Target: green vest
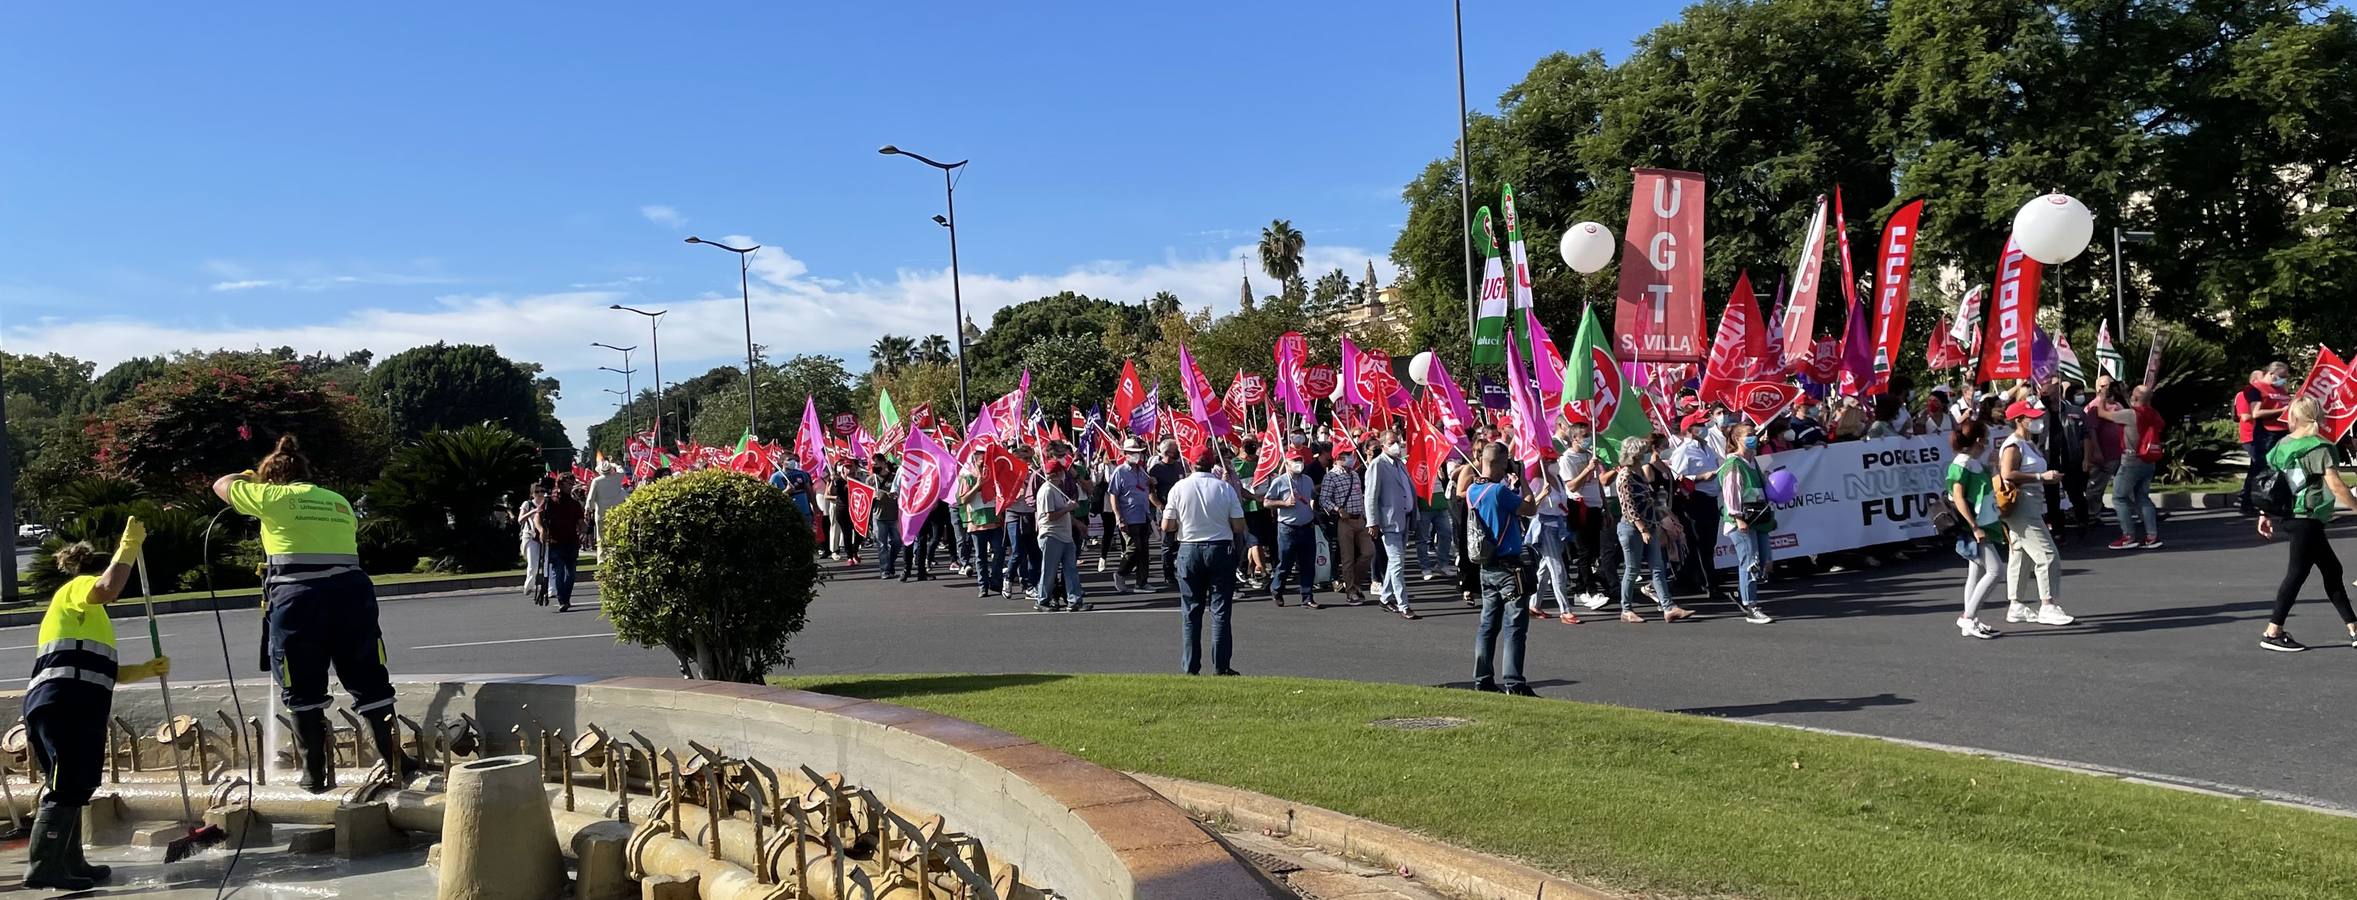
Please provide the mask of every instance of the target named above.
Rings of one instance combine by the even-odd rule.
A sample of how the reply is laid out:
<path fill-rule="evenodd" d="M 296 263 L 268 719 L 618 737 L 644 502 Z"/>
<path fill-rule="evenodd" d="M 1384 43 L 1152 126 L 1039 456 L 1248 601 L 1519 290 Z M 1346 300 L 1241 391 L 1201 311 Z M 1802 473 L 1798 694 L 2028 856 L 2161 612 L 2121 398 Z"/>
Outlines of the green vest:
<path fill-rule="evenodd" d="M 1767 505 L 1765 499 L 1765 478 L 1756 465 L 1738 456 L 1727 456 L 1717 475 L 1722 481 L 1730 471 L 1738 472 L 1742 486 L 1737 495 L 1723 498 L 1722 518 L 1730 522 L 1743 519 L 1743 511 L 1749 507 L 1764 506 L 1766 511 L 1750 523 L 1751 527 L 1765 531 L 1773 531 L 1777 525 L 1772 505 Z"/>

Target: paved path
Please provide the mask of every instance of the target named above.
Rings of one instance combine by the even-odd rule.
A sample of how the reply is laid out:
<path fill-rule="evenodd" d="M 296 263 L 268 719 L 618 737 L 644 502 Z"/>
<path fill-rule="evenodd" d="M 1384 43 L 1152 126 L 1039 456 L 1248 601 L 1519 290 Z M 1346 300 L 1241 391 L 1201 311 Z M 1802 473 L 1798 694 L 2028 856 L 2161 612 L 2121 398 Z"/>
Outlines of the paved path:
<path fill-rule="evenodd" d="M 2239 518 L 2178 514 L 2164 550 L 2113 554 L 2094 536 L 2065 549 L 2064 602 L 2082 621 L 2070 627 L 2007 626 L 1999 641 L 1971 641 L 1954 632 L 1962 566 L 1951 557 L 1781 581 L 1767 595 L 1778 624 L 1757 627 L 1722 614 L 1672 625 L 1626 625 L 1600 615 L 1579 626 L 1533 622 L 1528 670 L 1546 696 L 1853 731 L 2103 765 L 2306 796 L 2357 808 L 2357 771 L 2347 753 L 2357 742 L 2357 659 L 2313 581 L 2291 624 L 2316 649 L 2304 654 L 2268 654 L 2254 644 L 2283 564 L 2283 547 L 2258 543 Z M 968 672 L 1174 672 L 1177 631 L 1170 594 L 1104 598 L 1099 612 L 1034 615 L 1007 599 L 976 600 L 967 581 L 904 585 L 837 569 L 793 650 L 797 673 Z M 612 644 L 609 625 L 589 611 L 553 616 L 505 591 L 385 601 L 384 622 L 394 669 L 406 673 L 495 671 L 675 675 L 667 653 Z M 1468 680 L 1475 615 L 1431 585 L 1418 584 L 1424 621 L 1406 622 L 1372 607 L 1313 610 L 1246 602 L 1236 611 L 1237 666 L 1246 673 L 1458 685 Z M 165 616 L 166 642 L 184 679 L 219 678 L 223 672 L 211 614 Z M 33 628 L 0 629 L 0 688 L 17 686 L 30 663 Z M 254 675 L 255 613 L 225 613 L 239 675 Z M 135 624 L 124 623 L 123 637 L 134 658 L 145 646 Z M 1983 618 L 2001 622 L 2001 603 Z"/>

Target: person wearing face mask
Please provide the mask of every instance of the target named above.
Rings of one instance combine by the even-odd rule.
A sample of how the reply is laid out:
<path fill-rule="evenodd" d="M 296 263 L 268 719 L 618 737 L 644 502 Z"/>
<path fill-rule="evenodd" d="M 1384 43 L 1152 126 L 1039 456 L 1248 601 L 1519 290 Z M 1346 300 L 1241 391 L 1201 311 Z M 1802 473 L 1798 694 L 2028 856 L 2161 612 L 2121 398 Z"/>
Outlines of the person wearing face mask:
<path fill-rule="evenodd" d="M 1704 549 L 1703 537 L 1718 534 L 1721 517 L 1721 489 L 1718 478 L 1724 457 L 1713 441 L 1714 428 L 1709 414 L 1699 411 L 1687 416 L 1682 424 L 1683 437 L 1673 446 L 1667 465 L 1682 489 L 1675 493 L 1674 507 L 1697 552 L 1687 553 L 1684 562 L 1685 572 L 1680 583 L 1697 584 L 1713 603 L 1722 600 L 1722 588 L 1714 577 L 1712 553 Z"/>
<path fill-rule="evenodd" d="M 1613 478 L 1621 512 L 1617 533 L 1623 561 L 1620 587 L 1621 621 L 1639 624 L 1646 620 L 1636 611 L 1642 594 L 1639 587 L 1640 566 L 1650 566 L 1654 598 L 1664 610 L 1664 620 L 1673 622 L 1693 615 L 1675 603 L 1668 580 L 1667 551 L 1679 527 L 1664 492 L 1658 488 L 1652 474 L 1656 470 L 1655 449 L 1647 437 L 1629 437 L 1622 442 L 1620 467 Z"/>
<path fill-rule="evenodd" d="M 1335 521 L 1336 552 L 1337 558 L 1334 578 L 1337 590 L 1345 595 L 1349 605 L 1364 605 L 1368 565 L 1374 542 L 1366 527 L 1365 485 L 1355 448 L 1337 448 L 1338 466 L 1328 472 L 1319 490 L 1319 506 Z"/>
<path fill-rule="evenodd" d="M 1828 442 L 1828 436 L 1820 417 L 1820 401 L 1814 397 L 1805 395 L 1798 400 L 1799 406 L 1789 420 L 1792 435 L 1789 439 L 1792 446 L 1800 448 L 1817 446 Z"/>
<path fill-rule="evenodd" d="M 1406 561 L 1407 539 L 1415 513 L 1416 499 L 1413 484 L 1405 465 L 1405 443 L 1395 434 L 1387 440 L 1382 452 L 1366 472 L 1364 506 L 1369 528 L 1384 548 L 1382 573 L 1376 584 L 1376 602 L 1407 619 L 1418 619 L 1406 594 Z"/>
<path fill-rule="evenodd" d="M 1180 448 L 1176 440 L 1163 440 L 1159 447 L 1160 459 L 1147 469 L 1152 485 L 1155 516 L 1159 518 L 1165 509 L 1168 492 L 1189 475 L 1188 465 L 1180 459 Z M 1178 543 L 1164 536 L 1161 547 L 1161 558 L 1163 573 L 1163 589 L 1176 591 L 1178 582 Z M 1145 579 L 1140 577 L 1140 586 L 1145 585 Z"/>
<path fill-rule="evenodd" d="M 1142 586 L 1150 584 L 1147 540 L 1154 519 L 1155 499 L 1153 484 L 1146 466 L 1146 447 L 1140 439 L 1132 437 L 1123 446 L 1124 460 L 1112 472 L 1108 481 L 1108 501 L 1115 511 L 1122 531 L 1123 558 L 1115 571 L 1115 591 L 1126 596 L 1133 592 L 1132 583 Z"/>
<path fill-rule="evenodd" d="M 1724 503 L 1722 530 L 1731 537 L 1735 550 L 1738 601 L 1747 622 L 1766 625 L 1774 621 L 1759 608 L 1758 589 L 1767 579 L 1773 559 L 1770 537 L 1777 526 L 1773 505 L 1765 498 L 1766 479 L 1757 462 L 1761 442 L 1750 424 L 1738 424 L 1729 436 L 1736 449 L 1723 463 L 1718 478 Z"/>
<path fill-rule="evenodd" d="M 1047 459 L 1034 498 L 1041 564 L 1034 605 L 1036 611 L 1068 610 L 1082 612 L 1086 607 L 1077 558 L 1077 531 L 1080 490 L 1070 475 L 1068 460 L 1060 457 Z M 1061 587 L 1065 600 L 1059 603 L 1050 599 L 1056 587 Z"/>
<path fill-rule="evenodd" d="M 2244 483 L 2238 495 L 2238 507 L 2245 518 L 2255 517 L 2258 512 L 2251 492 L 2254 483 L 2267 468 L 2266 456 L 2288 431 L 2288 422 L 2283 416 L 2290 402 L 2288 365 L 2280 360 L 2252 373 L 2248 383 L 2236 396 L 2234 403 L 2239 438 L 2249 460 Z"/>
<path fill-rule="evenodd" d="M 1567 561 L 1575 601 L 1587 609 L 1598 609 L 1610 602 L 1602 590 L 1599 578 L 1601 539 L 1606 508 L 1601 484 L 1609 473 L 1596 457 L 1587 424 L 1574 424 L 1567 428 L 1564 452 L 1557 461 L 1558 477 L 1568 496 L 1566 515 L 1569 535 Z"/>
<path fill-rule="evenodd" d="M 1275 514 L 1277 564 L 1269 582 L 1269 590 L 1273 605 L 1284 606 L 1288 578 L 1298 591 L 1301 605 L 1313 609 L 1323 608 L 1314 599 L 1316 540 L 1315 486 L 1305 472 L 1308 455 L 1306 448 L 1297 446 L 1288 450 L 1285 469 L 1272 477 L 1263 491 L 1263 503 Z"/>
<path fill-rule="evenodd" d="M 2014 429 L 1999 451 L 1998 478 L 2006 484 L 2021 486 L 2011 509 L 2001 516 L 2008 533 L 2009 604 L 2006 619 L 2009 623 L 2030 622 L 2054 626 L 2068 625 L 2076 620 L 2055 603 L 2059 578 L 2059 551 L 2045 522 L 2046 504 L 2044 492 L 2035 488 L 2060 481 L 2060 473 L 2053 470 L 2039 445 L 2046 429 L 2045 412 L 2031 399 L 2016 400 L 2005 412 Z M 2026 601 L 2034 589 L 2040 604 L 2033 609 Z"/>

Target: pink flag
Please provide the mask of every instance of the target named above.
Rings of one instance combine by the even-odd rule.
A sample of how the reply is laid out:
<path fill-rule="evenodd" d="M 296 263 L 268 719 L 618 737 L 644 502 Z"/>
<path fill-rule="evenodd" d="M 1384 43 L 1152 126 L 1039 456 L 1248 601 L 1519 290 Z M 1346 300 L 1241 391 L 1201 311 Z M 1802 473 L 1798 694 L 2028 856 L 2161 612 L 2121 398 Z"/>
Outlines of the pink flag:
<path fill-rule="evenodd" d="M 960 447 L 959 456 L 961 461 L 970 460 L 976 451 L 995 445 L 999 439 L 997 427 L 990 411 L 986 408 L 980 412 L 967 429 L 965 441 Z"/>
<path fill-rule="evenodd" d="M 922 429 L 911 429 L 903 445 L 899 481 L 898 501 L 901 512 L 900 521 L 902 544 L 914 544 L 933 511 L 932 507 L 946 496 L 949 484 L 958 469 L 958 464 L 944 448 Z"/>
<path fill-rule="evenodd" d="M 1308 352 L 1306 338 L 1298 332 L 1288 332 L 1280 337 L 1274 348 L 1276 370 L 1275 395 L 1293 415 L 1308 416 L 1311 410 L 1310 399 L 1303 396 L 1304 380 Z"/>
<path fill-rule="evenodd" d="M 1546 437 L 1540 431 L 1542 419 L 1538 409 L 1538 398 L 1519 351 L 1517 341 L 1506 341 L 1509 407 L 1512 414 L 1511 433 L 1516 458 L 1527 466 L 1539 462 Z"/>
<path fill-rule="evenodd" d="M 1372 400 L 1361 394 L 1359 373 L 1361 362 L 1360 354 L 1354 342 L 1345 335 L 1340 342 L 1340 371 L 1338 376 L 1342 387 L 1341 402 L 1363 407 L 1372 407 Z"/>
<path fill-rule="evenodd" d="M 1467 436 L 1476 423 L 1466 396 L 1453 380 L 1439 356 L 1435 353 L 1427 377 L 1427 388 L 1439 396 L 1439 422 L 1459 447 L 1469 448 Z"/>
<path fill-rule="evenodd" d="M 797 437 L 795 450 L 802 469 L 815 477 L 824 471 L 825 455 L 825 440 L 813 397 L 806 395 L 806 406 Z"/>
<path fill-rule="evenodd" d="M 1182 344 L 1180 348 L 1180 364 L 1183 390 L 1189 403 L 1191 413 L 1196 422 L 1200 423 L 1215 437 L 1225 438 L 1231 429 L 1219 399 L 1194 361 L 1188 348 Z"/>
<path fill-rule="evenodd" d="M 1565 388 L 1563 376 L 1564 362 L 1563 356 L 1536 316 L 1535 309 L 1526 309 L 1527 324 L 1531 342 L 1535 383 L 1543 409 L 1551 420 L 1561 405 L 1561 398 Z M 1548 434 L 1552 432 L 1552 421 L 1548 425 Z"/>

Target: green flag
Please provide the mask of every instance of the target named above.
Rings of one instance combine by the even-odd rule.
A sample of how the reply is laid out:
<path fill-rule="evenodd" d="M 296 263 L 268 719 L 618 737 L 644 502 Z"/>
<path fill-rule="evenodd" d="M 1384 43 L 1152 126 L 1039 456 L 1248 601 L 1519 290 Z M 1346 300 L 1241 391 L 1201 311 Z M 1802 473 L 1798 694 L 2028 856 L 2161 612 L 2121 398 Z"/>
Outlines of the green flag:
<path fill-rule="evenodd" d="M 888 390 L 880 388 L 878 401 L 881 420 L 884 427 L 888 428 L 899 423 L 900 417 Z"/>
<path fill-rule="evenodd" d="M 1611 349 L 1610 341 L 1592 306 L 1586 307 L 1566 365 L 1563 402 L 1567 411 L 1589 421 L 1597 459 L 1608 464 L 1618 463 L 1620 439 L 1651 434 L 1652 426 L 1642 410 L 1640 393 L 1629 383 Z"/>
<path fill-rule="evenodd" d="M 1501 364 L 1505 361 L 1504 340 L 1508 316 L 1508 286 L 1499 246 L 1493 232 L 1491 212 L 1486 205 L 1477 210 L 1474 239 L 1486 259 L 1481 281 L 1472 360 L 1477 364 Z"/>
<path fill-rule="evenodd" d="M 1512 329 L 1517 348 L 1524 360 L 1535 360 L 1528 323 L 1529 319 L 1522 311 L 1533 307 L 1534 299 L 1526 250 L 1516 208 L 1513 186 L 1509 183 L 1502 186 L 1501 205 L 1507 231 L 1506 256 L 1511 268 L 1509 285 L 1510 295 L 1508 327 Z"/>

